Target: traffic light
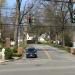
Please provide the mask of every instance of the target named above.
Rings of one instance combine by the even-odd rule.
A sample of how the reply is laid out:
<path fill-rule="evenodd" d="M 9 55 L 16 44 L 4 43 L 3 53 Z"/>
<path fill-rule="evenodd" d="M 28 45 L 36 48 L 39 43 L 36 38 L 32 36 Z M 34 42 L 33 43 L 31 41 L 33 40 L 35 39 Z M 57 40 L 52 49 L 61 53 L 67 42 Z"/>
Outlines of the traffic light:
<path fill-rule="evenodd" d="M 29 24 L 32 23 L 32 20 L 30 15 L 29 20 Z"/>
<path fill-rule="evenodd" d="M 31 30 L 32 24 L 32 17 L 30 15 L 28 18 L 29 27 Z"/>

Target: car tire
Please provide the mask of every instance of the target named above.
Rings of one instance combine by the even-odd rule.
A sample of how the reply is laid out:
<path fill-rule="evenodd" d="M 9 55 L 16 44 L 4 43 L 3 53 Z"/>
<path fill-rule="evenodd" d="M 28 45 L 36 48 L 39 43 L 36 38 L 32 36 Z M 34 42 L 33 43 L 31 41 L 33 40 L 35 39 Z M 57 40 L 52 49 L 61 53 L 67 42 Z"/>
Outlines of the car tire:
<path fill-rule="evenodd" d="M 28 55 L 26 55 L 26 58 L 28 58 Z"/>
<path fill-rule="evenodd" d="M 37 55 L 35 55 L 35 58 L 37 58 Z"/>

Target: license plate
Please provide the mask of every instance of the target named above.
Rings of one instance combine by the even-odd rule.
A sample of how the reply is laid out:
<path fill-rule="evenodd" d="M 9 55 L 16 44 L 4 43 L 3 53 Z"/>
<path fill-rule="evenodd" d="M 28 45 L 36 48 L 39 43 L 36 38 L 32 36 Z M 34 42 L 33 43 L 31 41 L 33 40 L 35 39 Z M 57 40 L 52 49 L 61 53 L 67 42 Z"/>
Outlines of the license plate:
<path fill-rule="evenodd" d="M 30 56 L 32 56 L 31 54 Z"/>

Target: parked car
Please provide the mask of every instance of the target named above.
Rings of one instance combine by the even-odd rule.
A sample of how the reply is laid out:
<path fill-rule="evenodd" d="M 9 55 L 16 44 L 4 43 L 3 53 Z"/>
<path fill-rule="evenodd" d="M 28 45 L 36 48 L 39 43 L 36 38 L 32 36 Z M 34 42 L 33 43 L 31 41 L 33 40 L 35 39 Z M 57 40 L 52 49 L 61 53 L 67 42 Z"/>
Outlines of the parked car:
<path fill-rule="evenodd" d="M 35 47 L 31 47 L 27 49 L 26 50 L 26 58 L 37 58 L 37 49 L 33 48 Z"/>

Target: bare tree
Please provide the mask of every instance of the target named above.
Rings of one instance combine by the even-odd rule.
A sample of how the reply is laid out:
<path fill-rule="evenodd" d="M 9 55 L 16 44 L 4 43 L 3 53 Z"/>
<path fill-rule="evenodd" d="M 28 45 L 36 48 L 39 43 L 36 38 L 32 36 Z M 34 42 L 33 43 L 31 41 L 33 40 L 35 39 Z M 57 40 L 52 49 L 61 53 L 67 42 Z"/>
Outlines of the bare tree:
<path fill-rule="evenodd" d="M 42 21 L 41 18 L 39 22 L 41 22 L 38 24 L 44 25 L 49 27 L 51 27 L 47 29 L 50 31 L 50 34 L 52 37 L 53 38 L 56 40 L 60 39 L 60 40 L 65 40 L 64 39 L 63 36 L 64 38 L 64 33 L 67 32 L 68 29 L 67 28 L 68 25 L 70 25 L 68 21 L 67 20 L 69 16 L 70 18 L 70 14 L 67 14 L 70 12 L 68 8 L 68 2 L 70 1 L 66 0 L 67 1 L 63 0 L 58 1 L 60 0 L 50 0 L 52 1 L 47 1 L 49 2 L 45 1 L 47 2 L 41 1 L 39 4 L 38 10 L 40 9 L 39 6 L 40 8 L 42 4 L 44 8 L 43 7 L 44 11 L 42 13 L 45 15 L 43 16 L 42 14 L 40 18 L 43 17 L 43 22 L 40 21 Z M 39 15 L 41 14 L 39 13 L 41 12 L 37 13 Z M 64 43 L 64 41 L 63 41 L 63 45 Z M 40 12 L 41 11 L 43 10 L 40 10 Z M 59 37 L 60 35 L 60 38 Z"/>

